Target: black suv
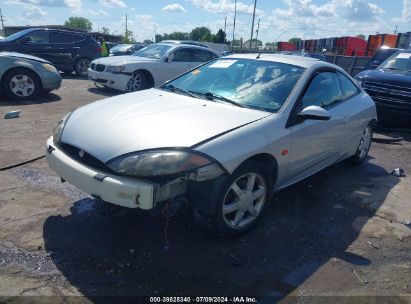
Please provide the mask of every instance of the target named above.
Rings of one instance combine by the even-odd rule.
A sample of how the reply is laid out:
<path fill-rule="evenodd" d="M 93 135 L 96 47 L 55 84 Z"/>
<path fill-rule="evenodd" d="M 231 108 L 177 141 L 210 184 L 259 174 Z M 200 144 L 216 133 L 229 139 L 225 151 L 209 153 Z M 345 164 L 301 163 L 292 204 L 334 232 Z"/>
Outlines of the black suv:
<path fill-rule="evenodd" d="M 402 124 L 404 121 L 407 126 L 411 124 L 411 49 L 404 51 L 399 51 L 391 56 L 374 70 L 363 71 L 355 76 L 356 80 L 360 83 L 364 90 L 372 97 L 376 104 L 379 120 L 386 124 Z"/>
<path fill-rule="evenodd" d="M 31 29 L 26 29 L 0 40 L 0 51 L 9 51 L 33 55 L 47 60 L 53 63 L 57 69 L 70 74 L 74 71 L 81 76 L 87 76 L 87 70 L 92 60 L 101 57 L 101 47 L 91 36 L 83 32 L 70 31 L 54 29 L 33 28 Z"/>

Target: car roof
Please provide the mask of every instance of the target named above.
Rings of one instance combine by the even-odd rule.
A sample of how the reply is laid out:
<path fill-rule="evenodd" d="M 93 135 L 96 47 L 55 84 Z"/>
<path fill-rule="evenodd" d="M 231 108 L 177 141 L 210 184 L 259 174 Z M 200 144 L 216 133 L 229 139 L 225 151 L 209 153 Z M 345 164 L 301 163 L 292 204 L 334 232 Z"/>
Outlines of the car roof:
<path fill-rule="evenodd" d="M 200 42 L 189 40 L 163 40 L 165 41 L 161 41 L 161 43 L 174 44 L 181 44 L 196 45 L 208 48 L 208 46 L 207 45 Z"/>
<path fill-rule="evenodd" d="M 50 31 L 56 31 L 65 33 L 76 34 L 88 35 L 88 33 L 84 31 L 76 30 L 56 29 L 58 28 L 29 28 L 31 29 L 26 29 L 28 33 L 29 32 L 41 30 Z"/>
<path fill-rule="evenodd" d="M 234 54 L 226 56 L 221 60 L 223 60 L 231 58 L 236 59 L 234 58 L 243 59 L 257 59 L 257 56 L 259 57 L 258 59 L 263 60 L 284 63 L 289 64 L 306 68 L 316 64 L 320 64 L 328 66 L 334 66 L 318 59 L 309 57 L 298 56 L 294 55 L 276 54 L 270 54 L 266 53 L 262 54 L 254 53 L 252 54 Z"/>

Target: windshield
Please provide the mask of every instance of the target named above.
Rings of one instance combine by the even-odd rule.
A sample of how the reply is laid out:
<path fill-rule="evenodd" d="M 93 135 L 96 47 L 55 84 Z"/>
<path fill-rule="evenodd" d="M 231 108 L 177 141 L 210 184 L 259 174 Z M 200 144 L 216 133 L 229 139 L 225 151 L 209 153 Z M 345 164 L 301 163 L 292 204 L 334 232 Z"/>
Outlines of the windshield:
<path fill-rule="evenodd" d="M 149 46 L 137 51 L 138 52 L 133 53 L 134 56 L 147 57 L 147 58 L 158 59 L 164 56 L 171 48 L 171 46 L 163 44 L 154 44 Z"/>
<path fill-rule="evenodd" d="M 132 47 L 134 45 L 128 44 L 124 44 L 122 45 L 118 45 L 111 48 L 111 51 L 114 52 L 119 52 L 126 51 Z"/>
<path fill-rule="evenodd" d="M 16 40 L 33 31 L 33 29 L 25 29 L 27 30 L 23 30 L 9 36 L 8 36 L 1 40 L 3 42 L 13 41 Z"/>
<path fill-rule="evenodd" d="M 218 97 L 212 100 L 219 102 L 230 102 L 237 105 L 271 112 L 277 112 L 285 102 L 304 70 L 303 68 L 287 64 L 267 61 L 248 59 L 221 59 L 202 66 L 166 84 L 162 87 L 166 88 L 174 87 L 201 97 Z"/>
<path fill-rule="evenodd" d="M 389 69 L 402 70 L 411 71 L 411 52 L 398 52 L 393 55 L 381 64 L 379 68 L 384 69 Z"/>

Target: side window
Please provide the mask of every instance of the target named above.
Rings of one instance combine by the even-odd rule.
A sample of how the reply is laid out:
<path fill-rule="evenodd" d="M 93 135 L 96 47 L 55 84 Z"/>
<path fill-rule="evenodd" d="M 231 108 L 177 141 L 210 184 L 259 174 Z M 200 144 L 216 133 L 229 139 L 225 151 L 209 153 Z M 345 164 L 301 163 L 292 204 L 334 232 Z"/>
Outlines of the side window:
<path fill-rule="evenodd" d="M 344 100 L 349 98 L 357 94 L 359 91 L 358 87 L 354 84 L 351 80 L 341 73 L 337 72 L 340 82 L 341 89 L 342 95 L 342 99 Z"/>
<path fill-rule="evenodd" d="M 26 43 L 34 43 L 32 44 L 41 43 L 49 43 L 49 35 L 47 31 L 34 31 L 24 36 L 24 39 L 28 39 Z"/>
<path fill-rule="evenodd" d="M 213 55 L 209 52 L 204 50 L 200 50 L 194 49 L 192 50 L 193 56 L 193 62 L 207 62 L 213 59 L 212 56 Z"/>
<path fill-rule="evenodd" d="M 51 31 L 50 38 L 51 43 L 58 43 L 56 44 L 63 43 L 72 43 L 84 40 L 84 36 L 71 34 L 68 33 L 52 32 Z"/>
<path fill-rule="evenodd" d="M 341 92 L 338 78 L 335 72 L 322 72 L 314 77 L 308 87 L 302 99 L 302 109 L 309 106 L 319 106 L 325 108 L 334 104 L 341 101 Z"/>
<path fill-rule="evenodd" d="M 191 50 L 186 48 L 182 48 L 175 51 L 174 54 L 173 62 L 190 62 L 192 61 L 191 56 Z"/>

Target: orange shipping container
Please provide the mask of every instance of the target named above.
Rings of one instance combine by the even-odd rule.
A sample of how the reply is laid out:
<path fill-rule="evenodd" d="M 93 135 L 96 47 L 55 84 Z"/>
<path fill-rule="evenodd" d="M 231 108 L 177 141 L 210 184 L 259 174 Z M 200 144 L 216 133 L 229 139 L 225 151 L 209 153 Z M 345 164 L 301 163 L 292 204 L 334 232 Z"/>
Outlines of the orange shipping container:
<path fill-rule="evenodd" d="M 382 45 L 382 46 L 386 46 L 388 47 L 395 48 L 396 46 L 398 36 L 397 35 L 389 34 L 385 34 L 384 36 L 383 34 Z"/>

